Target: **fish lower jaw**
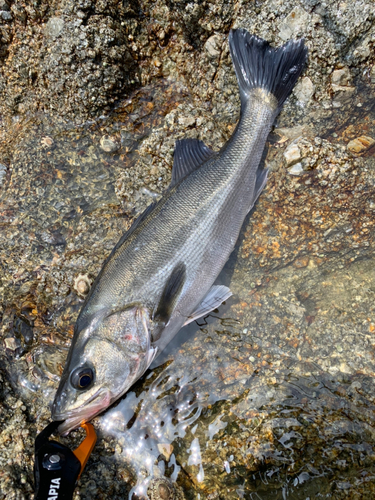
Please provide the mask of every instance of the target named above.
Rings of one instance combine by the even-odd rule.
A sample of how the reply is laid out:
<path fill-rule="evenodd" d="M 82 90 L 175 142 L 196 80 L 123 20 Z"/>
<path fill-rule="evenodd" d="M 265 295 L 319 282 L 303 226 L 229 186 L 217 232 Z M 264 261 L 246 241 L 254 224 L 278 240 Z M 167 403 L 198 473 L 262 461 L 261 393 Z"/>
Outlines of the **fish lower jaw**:
<path fill-rule="evenodd" d="M 54 413 L 53 418 L 54 421 L 64 421 L 58 426 L 58 431 L 60 435 L 67 435 L 73 430 L 77 428 L 82 424 L 91 420 L 97 415 L 103 411 L 108 408 L 111 403 L 111 398 L 109 392 L 105 392 L 105 394 L 100 396 L 94 399 L 101 399 L 85 408 L 78 408 L 75 410 L 59 414 Z"/>

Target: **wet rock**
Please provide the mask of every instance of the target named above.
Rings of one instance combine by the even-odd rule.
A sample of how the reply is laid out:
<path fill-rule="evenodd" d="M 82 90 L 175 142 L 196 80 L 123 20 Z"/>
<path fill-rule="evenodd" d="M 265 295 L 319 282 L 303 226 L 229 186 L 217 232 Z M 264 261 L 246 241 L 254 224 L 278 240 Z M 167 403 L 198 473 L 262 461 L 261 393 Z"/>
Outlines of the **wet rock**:
<path fill-rule="evenodd" d="M 166 478 L 156 478 L 151 481 L 149 489 L 149 495 L 151 500 L 182 500 L 181 496 L 177 496 L 175 488 L 172 482 Z"/>
<path fill-rule="evenodd" d="M 5 165 L 1 164 L 0 165 L 0 186 L 2 185 L 6 177 L 7 167 Z"/>
<path fill-rule="evenodd" d="M 12 14 L 6 10 L 0 10 L 0 14 L 1 18 L 7 21 L 13 20 L 12 19 Z"/>
<path fill-rule="evenodd" d="M 173 446 L 167 443 L 164 444 L 160 443 L 157 445 L 161 455 L 162 453 L 168 462 L 169 460 L 171 455 L 173 451 Z"/>
<path fill-rule="evenodd" d="M 76 293 L 69 293 L 77 276 L 95 276 L 120 236 L 149 201 L 146 192 L 163 192 L 170 180 L 175 139 L 197 136 L 217 151 L 234 130 L 239 111 L 238 91 L 226 39 L 230 26 L 244 27 L 277 45 L 281 38 L 305 36 L 310 54 L 303 78 L 305 91 L 291 95 L 278 119 L 277 139 L 271 134 L 267 160 L 273 166 L 269 181 L 243 231 L 236 255 L 223 273 L 237 295 L 202 327 L 192 325 L 188 335 L 168 356 L 174 370 L 158 367 L 131 389 L 136 403 L 133 416 L 127 395 L 124 413 L 106 421 L 123 434 L 114 442 L 105 434 L 104 415 L 93 423 L 104 431 L 77 489 L 79 497 L 126 499 L 147 468 L 175 477 L 188 496 L 213 499 L 224 495 L 229 500 L 260 494 L 281 496 L 290 487 L 298 497 L 335 496 L 345 482 L 349 495 L 374 498 L 373 373 L 375 319 L 373 158 L 365 153 L 354 159 L 346 144 L 360 137 L 375 138 L 370 86 L 374 71 L 370 70 L 374 17 L 372 0 L 322 4 L 305 0 L 296 8 L 292 1 L 252 3 L 220 2 L 196 5 L 181 1 L 146 3 L 77 0 L 53 3 L 10 2 L 12 19 L 1 21 L 1 112 L 19 115 L 2 133 L 1 160 L 5 166 L 0 204 L 0 316 L 1 356 L 0 395 L 1 490 L 8 498 L 30 498 L 33 490 L 33 438 L 50 420 L 48 401 L 53 398 L 81 303 Z M 28 353 L 21 350 L 25 337 L 12 337 L 13 319 L 19 315 L 32 327 L 33 337 Z M 124 155 L 110 155 L 99 146 L 102 136 L 120 137 Z M 64 125 L 60 115 L 84 119 L 106 113 L 114 101 L 117 105 L 108 118 L 88 122 L 77 128 L 70 122 Z M 50 110 L 56 115 L 41 119 L 42 113 L 23 121 L 22 114 L 33 109 Z M 63 29 L 53 37 L 47 26 L 52 17 L 63 19 Z M 352 75 L 362 106 L 350 105 L 356 91 L 348 74 Z M 157 445 L 174 447 L 168 461 Z M 285 149 L 297 145 L 298 155 L 284 158 Z M 139 436 L 151 456 L 140 454 Z M 12 381 L 14 390 L 1 377 L 2 372 Z M 152 386 L 157 369 L 161 378 Z M 138 450 L 129 458 L 127 448 Z"/>
<path fill-rule="evenodd" d="M 178 121 L 179 124 L 186 128 L 189 127 L 191 127 L 195 125 L 195 117 L 191 116 L 179 116 Z"/>

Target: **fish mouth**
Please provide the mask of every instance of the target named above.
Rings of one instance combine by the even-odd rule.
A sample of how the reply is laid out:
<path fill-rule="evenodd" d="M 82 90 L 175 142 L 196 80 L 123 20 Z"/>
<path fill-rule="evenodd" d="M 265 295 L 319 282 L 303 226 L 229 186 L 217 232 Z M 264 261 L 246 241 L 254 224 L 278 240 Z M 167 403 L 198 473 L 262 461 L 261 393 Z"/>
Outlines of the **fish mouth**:
<path fill-rule="evenodd" d="M 59 434 L 65 436 L 68 434 L 74 429 L 78 427 L 83 423 L 89 421 L 109 406 L 111 402 L 110 391 L 101 389 L 91 397 L 85 404 L 85 406 L 72 410 L 61 413 L 56 413 L 52 416 L 54 421 L 63 421 L 58 427 Z"/>

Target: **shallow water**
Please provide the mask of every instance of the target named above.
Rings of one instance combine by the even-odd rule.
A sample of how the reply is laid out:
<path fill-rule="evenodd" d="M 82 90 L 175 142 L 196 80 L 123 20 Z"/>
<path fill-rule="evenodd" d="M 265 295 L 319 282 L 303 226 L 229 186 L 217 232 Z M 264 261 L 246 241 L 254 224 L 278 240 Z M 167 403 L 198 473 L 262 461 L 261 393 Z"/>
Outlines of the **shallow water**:
<path fill-rule="evenodd" d="M 248 499 L 351 498 L 374 491 L 375 433 L 374 423 L 375 263 L 373 248 L 373 226 L 375 203 L 373 147 L 355 160 L 342 158 L 348 141 L 364 133 L 375 138 L 375 116 L 370 96 L 361 107 L 332 110 L 311 124 L 306 117 L 301 125 L 314 131 L 301 133 L 311 145 L 311 155 L 322 159 L 302 177 L 291 177 L 282 165 L 283 152 L 295 138 L 284 115 L 271 136 L 266 162 L 273 170 L 267 187 L 246 223 L 238 244 L 217 282 L 230 286 L 234 294 L 218 311 L 184 329 L 122 400 L 93 422 L 102 441 L 115 437 L 114 453 L 109 461 L 113 467 L 130 471 L 125 481 L 128 498 L 144 497 L 153 478 L 166 476 L 178 484 L 187 499 L 244 498 Z M 75 290 L 76 278 L 82 274 L 91 282 L 108 253 L 137 213 L 149 203 L 150 196 L 168 186 L 174 135 L 164 130 L 170 113 L 189 98 L 185 88 L 165 83 L 142 90 L 120 105 L 109 118 L 77 127 L 41 116 L 14 124 L 14 140 L 3 154 L 6 171 L 1 187 L 1 260 L 3 268 L 2 359 L 7 375 L 27 406 L 32 421 L 45 425 L 49 417 L 48 406 L 54 394 L 82 299 Z M 81 480 L 81 498 L 89 498 L 102 493 L 94 452 L 85 472 L 95 481 L 95 488 Z M 109 154 L 99 146 L 102 136 L 109 137 L 120 149 Z M 160 133 L 160 146 L 156 154 L 151 146 Z M 336 165 L 326 158 L 341 158 Z M 329 142 L 316 142 L 316 136 Z"/>

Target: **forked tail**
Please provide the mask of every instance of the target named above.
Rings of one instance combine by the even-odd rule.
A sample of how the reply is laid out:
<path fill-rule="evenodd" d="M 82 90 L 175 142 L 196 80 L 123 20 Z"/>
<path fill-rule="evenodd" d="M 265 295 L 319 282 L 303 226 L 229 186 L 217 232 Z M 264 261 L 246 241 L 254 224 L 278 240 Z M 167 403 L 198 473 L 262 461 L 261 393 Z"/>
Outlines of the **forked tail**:
<path fill-rule="evenodd" d="M 229 43 L 232 60 L 235 68 L 241 96 L 241 108 L 243 109 L 250 97 L 251 89 L 262 88 L 274 95 L 278 103 L 279 112 L 284 102 L 292 90 L 305 64 L 307 57 L 307 49 L 304 45 L 303 39 L 297 41 L 291 40 L 279 48 L 272 48 L 267 41 L 250 34 L 244 29 L 236 29 L 230 31 Z"/>

